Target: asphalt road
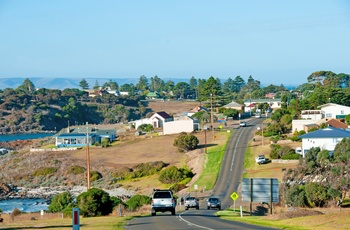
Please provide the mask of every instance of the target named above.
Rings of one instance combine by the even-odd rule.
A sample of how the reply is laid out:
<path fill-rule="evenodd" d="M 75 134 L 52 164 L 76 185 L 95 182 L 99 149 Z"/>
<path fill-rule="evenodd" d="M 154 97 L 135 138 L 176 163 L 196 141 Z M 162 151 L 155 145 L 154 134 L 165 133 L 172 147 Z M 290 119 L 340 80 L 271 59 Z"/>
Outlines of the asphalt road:
<path fill-rule="evenodd" d="M 220 230 L 231 229 L 250 230 L 257 229 L 275 229 L 231 221 L 223 220 L 214 215 L 217 210 L 206 210 L 206 203 L 201 203 L 200 210 L 191 209 L 177 214 L 173 216 L 169 213 L 157 213 L 157 216 L 151 216 L 136 218 L 128 222 L 124 229 L 133 230 L 146 230 L 150 229 L 154 230 L 167 229 L 205 229 L 209 230 L 216 229 Z M 232 135 L 227 147 L 222 166 L 217 182 L 212 194 L 220 197 L 222 201 L 222 209 L 226 209 L 233 205 L 233 201 L 229 196 L 234 192 L 239 193 L 239 188 L 241 181 L 243 170 L 244 154 L 245 154 L 248 143 L 257 127 L 256 125 L 262 122 L 263 118 L 258 119 L 253 119 L 247 122 L 247 126 L 243 127 L 235 126 L 233 135 Z"/>

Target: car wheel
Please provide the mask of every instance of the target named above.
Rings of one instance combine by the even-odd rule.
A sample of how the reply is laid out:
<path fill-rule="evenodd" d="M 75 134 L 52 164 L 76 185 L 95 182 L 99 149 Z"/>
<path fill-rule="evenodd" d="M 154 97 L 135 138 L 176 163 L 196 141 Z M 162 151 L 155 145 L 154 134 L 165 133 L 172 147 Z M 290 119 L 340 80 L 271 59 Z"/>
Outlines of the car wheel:
<path fill-rule="evenodd" d="M 153 208 L 151 211 L 151 215 L 154 216 L 156 216 L 156 212 Z"/>
<path fill-rule="evenodd" d="M 221 210 L 221 207 L 219 205 L 218 210 Z"/>
<path fill-rule="evenodd" d="M 210 208 L 208 205 L 207 209 L 209 210 Z"/>
<path fill-rule="evenodd" d="M 197 206 L 196 208 L 198 211 L 199 207 L 199 206 Z"/>
<path fill-rule="evenodd" d="M 188 210 L 190 208 L 186 207 L 185 206 L 185 210 Z"/>
<path fill-rule="evenodd" d="M 175 215 L 176 214 L 175 209 L 175 207 L 171 212 L 172 215 Z"/>

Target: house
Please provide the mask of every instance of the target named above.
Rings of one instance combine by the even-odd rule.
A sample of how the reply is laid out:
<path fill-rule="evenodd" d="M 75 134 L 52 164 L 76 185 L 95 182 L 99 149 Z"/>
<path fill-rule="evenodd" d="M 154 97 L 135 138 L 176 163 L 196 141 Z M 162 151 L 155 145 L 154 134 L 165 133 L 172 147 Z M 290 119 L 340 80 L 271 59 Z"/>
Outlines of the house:
<path fill-rule="evenodd" d="M 95 144 L 97 142 L 101 143 L 103 139 L 108 139 L 110 143 L 111 142 L 115 141 L 116 135 L 116 130 L 98 130 L 94 128 L 88 127 L 80 127 L 76 128 L 67 128 L 67 132 L 65 133 L 59 134 L 56 138 L 56 146 L 57 148 L 64 147 L 82 147 L 87 145 L 91 146 Z"/>
<path fill-rule="evenodd" d="M 331 127 L 327 127 L 327 128 L 314 131 L 300 136 L 302 140 L 302 154 L 304 158 L 306 156 L 305 155 L 310 149 L 314 147 L 318 147 L 322 150 L 334 151 L 336 145 L 344 138 L 349 138 L 350 136 L 350 132 L 343 129 L 339 129 Z"/>
<path fill-rule="evenodd" d="M 350 114 L 350 107 L 333 103 L 328 103 L 320 106 L 318 106 L 324 115 L 325 118 L 329 118 L 344 119 L 346 115 Z"/>
<path fill-rule="evenodd" d="M 181 116 L 179 117 L 178 117 L 172 121 L 171 121 L 164 123 L 163 129 L 163 133 L 164 135 L 175 134 L 183 132 L 190 133 L 194 131 L 196 129 L 198 129 L 198 121 L 196 124 L 194 119 L 188 116 Z"/>
<path fill-rule="evenodd" d="M 300 116 L 301 120 L 302 119 L 319 120 L 323 118 L 324 116 L 323 111 L 321 110 L 302 110 Z"/>
<path fill-rule="evenodd" d="M 234 101 L 230 102 L 230 103 L 223 106 L 225 108 L 235 109 L 235 110 L 239 111 L 243 111 L 244 109 L 244 107 L 245 105 L 240 104 Z"/>
<path fill-rule="evenodd" d="M 150 118 L 146 118 L 138 120 L 131 122 L 135 125 L 134 126 L 136 130 L 140 125 L 145 124 L 151 124 L 154 128 L 158 128 L 163 127 L 164 123 L 171 121 L 173 121 L 173 117 L 163 111 L 159 112 L 157 112 L 153 114 Z"/>
<path fill-rule="evenodd" d="M 192 109 L 188 112 L 187 111 L 187 116 L 191 116 L 198 112 L 204 111 L 209 112 L 208 109 L 202 106 L 198 106 Z"/>
<path fill-rule="evenodd" d="M 245 107 L 246 106 L 253 104 L 257 105 L 258 104 L 262 104 L 267 103 L 271 109 L 277 109 L 281 108 L 281 99 L 279 98 L 275 99 L 277 98 L 271 99 L 273 98 L 267 99 L 252 99 L 254 98 L 250 99 L 244 100 Z"/>
<path fill-rule="evenodd" d="M 132 122 L 134 125 L 136 130 L 140 125 L 145 124 L 150 124 L 155 128 L 160 128 L 163 130 L 159 133 L 166 135 L 170 134 L 174 134 L 184 132 L 192 132 L 199 129 L 199 124 L 198 120 L 190 117 L 185 113 L 186 114 L 181 114 L 173 117 L 163 111 L 159 112 L 157 112 L 153 114 L 150 118 L 146 118 L 141 120 L 139 120 Z"/>
<path fill-rule="evenodd" d="M 245 113 L 249 112 L 250 113 L 255 109 L 256 105 L 253 103 L 249 104 L 244 107 L 244 112 L 247 112 Z"/>
<path fill-rule="evenodd" d="M 156 92 L 149 92 L 148 94 L 147 92 L 146 98 L 150 100 L 160 99 L 158 98 L 160 97 L 159 94 Z"/>

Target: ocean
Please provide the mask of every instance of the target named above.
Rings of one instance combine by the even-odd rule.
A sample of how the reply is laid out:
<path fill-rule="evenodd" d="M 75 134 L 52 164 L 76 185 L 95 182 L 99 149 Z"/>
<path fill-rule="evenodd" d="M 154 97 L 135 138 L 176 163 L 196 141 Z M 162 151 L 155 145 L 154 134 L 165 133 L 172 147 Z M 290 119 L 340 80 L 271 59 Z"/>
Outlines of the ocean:
<path fill-rule="evenodd" d="M 0 207 L 3 213 L 12 213 L 12 211 L 16 208 L 20 210 L 22 212 L 30 213 L 31 212 L 39 212 L 42 210 L 47 211 L 49 206 L 46 200 L 42 199 L 11 199 L 7 200 L 1 200 L 0 203 Z"/>
<path fill-rule="evenodd" d="M 5 142 L 19 140 L 23 140 L 36 139 L 48 137 L 55 135 L 55 133 L 33 133 L 29 134 L 16 134 L 4 135 L 0 135 L 0 142 Z"/>

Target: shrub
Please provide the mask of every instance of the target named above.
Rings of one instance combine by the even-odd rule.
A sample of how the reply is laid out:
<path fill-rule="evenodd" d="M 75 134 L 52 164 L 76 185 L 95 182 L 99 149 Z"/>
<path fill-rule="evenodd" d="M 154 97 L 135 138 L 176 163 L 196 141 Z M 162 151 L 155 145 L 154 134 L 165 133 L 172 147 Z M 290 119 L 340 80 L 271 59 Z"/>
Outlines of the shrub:
<path fill-rule="evenodd" d="M 139 126 L 138 126 L 137 130 L 145 132 L 150 132 L 154 130 L 154 127 L 150 124 L 143 124 Z"/>
<path fill-rule="evenodd" d="M 145 204 L 150 204 L 151 202 L 151 198 L 147 196 L 143 195 L 136 195 L 130 198 L 130 199 L 126 201 L 126 204 L 128 208 L 130 211 L 134 211 L 138 208 Z"/>
<path fill-rule="evenodd" d="M 179 151 L 182 152 L 186 152 L 190 150 L 192 150 L 196 148 L 199 142 L 198 138 L 195 136 L 191 134 L 183 133 L 181 133 L 174 141 L 173 145 L 177 147 L 178 147 Z"/>
<path fill-rule="evenodd" d="M 290 154 L 286 154 L 281 157 L 281 159 L 286 160 L 298 160 L 300 156 L 299 154 L 293 153 L 288 153 Z"/>
<path fill-rule="evenodd" d="M 92 171 L 91 173 L 90 171 L 90 181 L 92 182 L 98 180 L 102 178 L 102 174 L 100 172 L 96 171 Z"/>
<path fill-rule="evenodd" d="M 193 177 L 193 173 L 190 170 L 186 169 L 183 168 L 179 169 L 175 166 L 172 166 L 168 168 L 163 170 L 160 174 L 159 179 L 162 183 L 170 184 L 173 183 L 177 183 L 185 179 L 186 178 L 191 178 Z"/>
<path fill-rule="evenodd" d="M 81 174 L 85 172 L 85 168 L 80 166 L 70 166 L 67 170 L 67 174 L 72 174 L 76 175 Z"/>
<path fill-rule="evenodd" d="M 163 183 L 169 184 L 174 183 L 176 183 L 182 180 L 182 174 L 176 166 L 172 166 L 160 172 L 159 180 Z"/>
<path fill-rule="evenodd" d="M 49 211 L 52 212 L 61 212 L 70 205 L 72 205 L 73 201 L 73 196 L 68 192 L 63 192 L 63 193 L 55 195 L 52 199 L 52 200 L 48 208 Z"/>
<path fill-rule="evenodd" d="M 54 173 L 58 170 L 56 168 L 52 167 L 44 167 L 46 168 L 41 168 L 35 171 L 32 175 L 36 177 L 37 176 L 46 176 Z"/>
<path fill-rule="evenodd" d="M 103 138 L 101 142 L 101 143 L 102 148 L 108 147 L 110 143 L 109 144 L 109 139 L 107 138 Z"/>
<path fill-rule="evenodd" d="M 110 197 L 108 193 L 103 190 L 96 188 L 92 188 L 87 191 L 79 195 L 76 200 L 78 208 L 81 210 L 81 214 L 85 217 L 102 216 L 110 214 L 113 210 L 113 201 Z"/>

